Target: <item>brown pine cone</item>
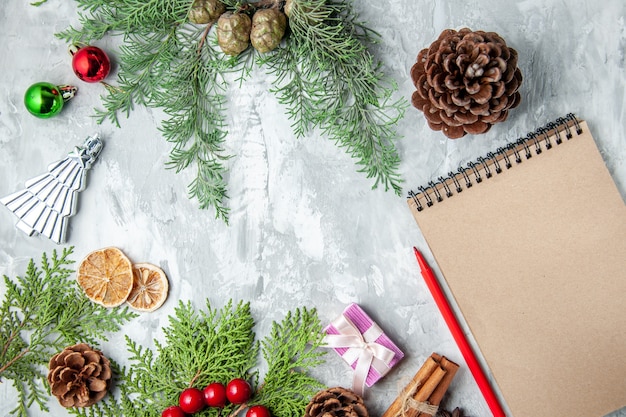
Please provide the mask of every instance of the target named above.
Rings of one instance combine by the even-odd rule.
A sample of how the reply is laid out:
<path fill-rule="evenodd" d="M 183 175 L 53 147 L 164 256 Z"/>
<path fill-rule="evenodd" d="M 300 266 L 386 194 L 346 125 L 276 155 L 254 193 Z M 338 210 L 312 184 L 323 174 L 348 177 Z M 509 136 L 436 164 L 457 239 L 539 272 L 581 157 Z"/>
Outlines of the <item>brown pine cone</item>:
<path fill-rule="evenodd" d="M 66 348 L 52 357 L 49 363 L 49 371 L 47 378 L 50 385 L 52 394 L 56 396 L 63 407 L 85 407 L 90 406 L 101 400 L 106 394 L 110 385 L 112 374 L 109 361 L 100 351 L 93 349 L 86 344 L 81 343 Z"/>
<path fill-rule="evenodd" d="M 462 410 L 463 409 L 461 409 L 457 407 L 452 412 L 445 410 L 439 410 L 437 413 L 436 417 L 463 417 L 465 416 Z"/>
<path fill-rule="evenodd" d="M 503 39 L 494 32 L 473 31 L 465 28 L 457 31 L 450 29 L 443 31 L 437 40 L 428 48 L 421 50 L 411 70 L 411 77 L 417 89 L 412 95 L 412 103 L 418 109 L 423 111 L 429 126 L 434 130 L 440 130 L 448 137 L 452 139 L 460 138 L 466 134 L 478 134 L 487 132 L 493 124 L 506 120 L 509 110 L 519 105 L 521 97 L 518 91 L 522 81 L 522 75 L 517 65 L 518 55 L 515 49 L 508 47 Z"/>
<path fill-rule="evenodd" d="M 362 398 L 349 389 L 338 387 L 334 387 L 319 392 L 314 396 L 306 407 L 304 417 L 368 417 L 368 412 L 365 406 Z"/>

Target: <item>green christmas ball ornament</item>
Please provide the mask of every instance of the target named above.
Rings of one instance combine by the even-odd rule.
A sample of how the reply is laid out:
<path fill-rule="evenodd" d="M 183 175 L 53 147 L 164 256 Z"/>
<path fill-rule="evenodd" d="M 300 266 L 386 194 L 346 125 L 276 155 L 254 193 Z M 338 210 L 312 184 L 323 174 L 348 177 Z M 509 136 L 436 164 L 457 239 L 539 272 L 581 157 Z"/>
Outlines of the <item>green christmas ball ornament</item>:
<path fill-rule="evenodd" d="M 25 106 L 30 113 L 36 117 L 45 119 L 55 116 L 62 110 L 64 103 L 74 97 L 77 91 L 76 87 L 68 85 L 62 85 L 58 86 L 47 82 L 39 82 L 30 86 L 26 91 L 24 98 L 24 102 Z"/>

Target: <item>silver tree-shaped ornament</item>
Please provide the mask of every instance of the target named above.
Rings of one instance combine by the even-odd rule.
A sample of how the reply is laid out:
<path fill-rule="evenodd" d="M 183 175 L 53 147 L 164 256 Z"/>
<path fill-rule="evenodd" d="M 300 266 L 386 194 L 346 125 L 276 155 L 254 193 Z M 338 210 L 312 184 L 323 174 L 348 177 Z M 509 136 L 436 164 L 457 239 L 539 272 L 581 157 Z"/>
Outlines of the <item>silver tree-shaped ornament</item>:
<path fill-rule="evenodd" d="M 83 146 L 77 146 L 67 157 L 48 166 L 48 173 L 33 178 L 25 182 L 25 188 L 1 199 L 0 202 L 15 214 L 19 219 L 16 227 L 30 236 L 34 234 L 40 234 L 59 244 L 66 242 L 66 233 L 69 217 L 75 214 L 77 197 L 78 192 L 84 189 L 86 171 L 90 169 L 102 150 L 103 143 L 98 134 L 86 138 Z"/>

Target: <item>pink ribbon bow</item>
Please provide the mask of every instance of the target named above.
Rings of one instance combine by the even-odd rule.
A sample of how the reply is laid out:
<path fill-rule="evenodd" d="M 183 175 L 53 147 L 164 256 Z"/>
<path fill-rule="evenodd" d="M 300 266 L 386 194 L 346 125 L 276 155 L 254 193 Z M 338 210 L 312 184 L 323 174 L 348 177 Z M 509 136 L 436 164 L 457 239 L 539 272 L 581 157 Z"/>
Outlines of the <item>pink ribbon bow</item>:
<path fill-rule="evenodd" d="M 370 368 L 376 369 L 380 375 L 384 375 L 390 368 L 389 364 L 394 357 L 395 352 L 382 345 L 375 342 L 383 333 L 382 329 L 374 322 L 369 329 L 362 334 L 350 319 L 344 315 L 342 315 L 332 322 L 332 326 L 341 334 L 325 334 L 324 341 L 329 348 L 349 348 L 342 356 L 348 364 L 352 364 L 357 361 L 353 379 L 353 391 L 359 395 L 363 396 L 366 381 Z"/>

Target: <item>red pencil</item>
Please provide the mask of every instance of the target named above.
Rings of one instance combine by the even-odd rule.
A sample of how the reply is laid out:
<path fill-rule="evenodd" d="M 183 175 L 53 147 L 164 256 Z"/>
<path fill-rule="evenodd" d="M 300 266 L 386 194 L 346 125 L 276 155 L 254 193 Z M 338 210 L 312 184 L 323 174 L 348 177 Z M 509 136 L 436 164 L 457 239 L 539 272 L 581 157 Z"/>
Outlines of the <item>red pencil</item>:
<path fill-rule="evenodd" d="M 413 248 L 423 277 L 444 319 L 468 366 L 494 417 L 505 417 L 505 414 L 469 343 L 436 277 L 417 248 Z"/>

